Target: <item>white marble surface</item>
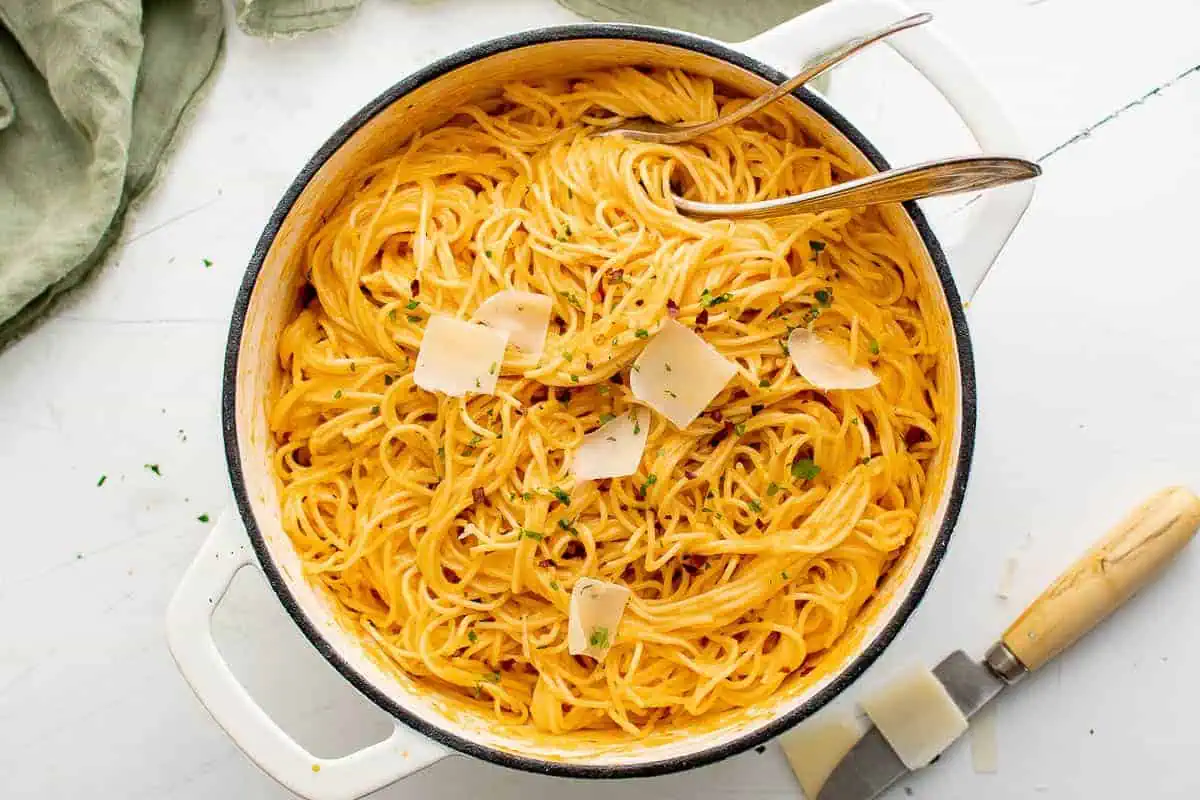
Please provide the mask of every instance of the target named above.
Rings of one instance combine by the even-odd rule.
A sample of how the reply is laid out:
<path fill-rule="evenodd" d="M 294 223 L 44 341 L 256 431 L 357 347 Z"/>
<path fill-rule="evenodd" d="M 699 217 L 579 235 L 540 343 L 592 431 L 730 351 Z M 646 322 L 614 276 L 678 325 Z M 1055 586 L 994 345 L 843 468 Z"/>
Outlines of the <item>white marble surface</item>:
<path fill-rule="evenodd" d="M 213 723 L 175 671 L 163 638 L 164 605 L 208 527 L 197 520 L 230 504 L 219 435 L 220 366 L 229 309 L 248 254 L 272 206 L 299 166 L 338 123 L 388 85 L 427 61 L 485 37 L 573 19 L 550 0 L 369 0 L 361 16 L 340 29 L 294 41 L 262 42 L 231 33 L 226 64 L 157 191 L 132 219 L 120 255 L 38 331 L 0 357 L 0 531 L 0 798 L 257 799 L 290 796 L 248 762 Z M 1059 569 L 1144 495 L 1169 482 L 1200 488 L 1200 344 L 1194 307 L 1200 293 L 1193 186 L 1200 180 L 1200 71 L 1200 6 L 1193 0 L 920 0 L 967 53 L 1010 110 L 1046 169 L 1030 212 L 970 308 L 981 391 L 978 443 L 967 503 L 950 552 L 926 599 L 892 648 L 854 689 L 877 682 L 902 663 L 935 660 L 953 647 L 983 648 Z M 999 770 L 976 775 L 965 742 L 892 793 L 896 798 L 1195 797 L 1200 781 L 1192 762 L 1200 737 L 1189 712 L 1199 705 L 1200 550 L 1194 550 L 1102 630 L 1003 699 L 999 707 Z M 239 674 L 281 723 L 318 754 L 334 755 L 367 743 L 387 730 L 382 714 L 356 695 L 300 639 L 259 579 L 244 572 L 218 613 L 219 641 Z M 539 778 L 456 757 L 378 793 L 380 798 L 446 800 L 484 793 L 491 798 L 795 798 L 799 793 L 780 753 L 773 747 L 687 774 L 604 784 Z M 964 140 L 944 109 L 885 53 L 868 53 L 838 76 L 831 96 L 896 161 L 955 150 Z M 1005 560 L 1020 556 L 1010 600 L 995 596 Z"/>

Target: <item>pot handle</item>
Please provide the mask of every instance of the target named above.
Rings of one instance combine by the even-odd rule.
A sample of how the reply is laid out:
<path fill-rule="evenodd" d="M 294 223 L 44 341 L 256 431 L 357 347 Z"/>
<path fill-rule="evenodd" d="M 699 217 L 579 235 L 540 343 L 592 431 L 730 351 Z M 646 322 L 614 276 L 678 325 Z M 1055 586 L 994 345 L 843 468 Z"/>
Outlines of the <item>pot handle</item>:
<path fill-rule="evenodd" d="M 340 758 L 318 758 L 307 751 L 278 726 L 255 701 L 236 678 L 214 644 L 211 617 L 239 569 L 258 563 L 235 513 L 222 514 L 177 588 L 167 610 L 168 645 L 179 669 L 203 705 L 245 754 L 271 777 L 307 800 L 354 800 L 421 769 L 448 755 L 448 750 L 398 723 L 389 738 Z"/>
<path fill-rule="evenodd" d="M 952 46 L 937 33 L 934 22 L 904 31 L 884 40 L 936 87 L 965 123 L 984 153 L 1022 156 L 1027 151 L 995 97 Z M 793 67 L 847 41 L 914 13 L 902 0 L 834 0 L 737 45 L 751 55 L 772 65 Z M 973 296 L 1030 203 L 1034 188 L 1033 182 L 1027 181 L 982 193 L 978 201 L 970 204 L 961 239 L 948 249 L 948 261 L 960 295 L 967 301 Z"/>

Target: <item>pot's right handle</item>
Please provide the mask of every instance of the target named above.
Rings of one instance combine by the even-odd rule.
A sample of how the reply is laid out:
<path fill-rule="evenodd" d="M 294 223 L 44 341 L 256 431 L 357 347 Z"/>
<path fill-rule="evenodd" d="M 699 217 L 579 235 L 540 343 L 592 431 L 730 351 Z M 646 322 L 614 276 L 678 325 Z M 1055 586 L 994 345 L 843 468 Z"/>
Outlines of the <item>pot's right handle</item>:
<path fill-rule="evenodd" d="M 307 800 L 354 800 L 421 769 L 449 754 L 445 748 L 398 723 L 389 738 L 340 758 L 318 758 L 307 751 L 275 723 L 242 686 L 216 648 L 211 629 L 211 617 L 238 571 L 257 562 L 235 513 L 223 513 L 184 576 L 167 610 L 168 646 L 180 670 L 200 700 L 228 735 L 264 772 Z"/>
<path fill-rule="evenodd" d="M 936 21 L 899 33 L 884 40 L 934 85 L 963 120 L 983 152 L 987 154 L 1025 156 L 1026 150 L 998 102 L 957 51 L 936 32 Z M 804 62 L 847 41 L 915 13 L 901 0 L 833 0 L 738 45 L 751 55 L 773 65 L 795 68 Z M 972 297 L 1030 203 L 1034 188 L 1032 180 L 985 192 L 970 206 L 962 239 L 949 249 L 949 264 L 960 294 L 966 300 Z"/>

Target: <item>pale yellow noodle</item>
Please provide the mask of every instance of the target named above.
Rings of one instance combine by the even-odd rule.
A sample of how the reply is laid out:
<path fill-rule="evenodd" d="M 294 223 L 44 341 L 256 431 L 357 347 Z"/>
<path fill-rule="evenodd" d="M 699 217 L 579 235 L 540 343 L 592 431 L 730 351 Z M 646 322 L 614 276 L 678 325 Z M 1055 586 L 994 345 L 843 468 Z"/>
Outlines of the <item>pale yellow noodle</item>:
<path fill-rule="evenodd" d="M 766 221 L 696 221 L 676 214 L 668 198 L 673 179 L 689 196 L 710 201 L 760 199 L 821 187 L 852 176 L 845 162 L 811 142 L 779 106 L 680 147 L 589 137 L 590 127 L 614 115 L 703 120 L 745 102 L 727 97 L 707 79 L 681 72 L 620 69 L 563 80 L 518 84 L 398 148 L 398 154 L 367 169 L 308 245 L 306 266 L 315 295 L 288 327 L 279 346 L 286 384 L 271 413 L 284 523 L 312 578 L 332 594 L 346 621 L 375 641 L 397 669 L 502 721 L 550 732 L 608 728 L 640 737 L 660 725 L 759 703 L 795 674 L 804 674 L 844 634 L 914 530 L 947 411 L 936 376 L 946 354 L 907 249 L 874 209 L 845 210 Z M 682 431 L 655 415 L 640 470 L 628 478 L 574 485 L 567 466 L 583 435 L 632 406 L 628 367 L 668 316 L 694 329 L 738 365 L 738 373 L 698 420 Z M 538 292 L 554 299 L 553 323 L 540 361 L 509 348 L 496 395 L 451 398 L 415 388 L 411 373 L 425 324 L 433 312 L 467 318 L 483 300 L 505 287 Z M 582 575 L 625 584 L 634 593 L 605 662 L 567 655 L 568 594 Z M 874 370 L 882 382 L 870 390 L 818 392 L 797 375 L 782 346 L 790 329 L 807 325 Z"/>

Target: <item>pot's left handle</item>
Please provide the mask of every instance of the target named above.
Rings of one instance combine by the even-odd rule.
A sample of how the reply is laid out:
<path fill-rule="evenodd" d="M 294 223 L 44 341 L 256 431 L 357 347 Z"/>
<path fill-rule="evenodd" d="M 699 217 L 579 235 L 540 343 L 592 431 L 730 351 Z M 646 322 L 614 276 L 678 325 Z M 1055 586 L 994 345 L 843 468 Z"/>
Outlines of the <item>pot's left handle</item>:
<path fill-rule="evenodd" d="M 203 705 L 245 754 L 270 776 L 307 800 L 354 800 L 438 761 L 449 753 L 447 749 L 398 723 L 389 738 L 344 757 L 327 759 L 313 756 L 279 727 L 253 699 L 232 672 L 215 645 L 211 623 L 212 614 L 239 570 L 256 562 L 248 540 L 235 513 L 223 513 L 184 576 L 167 610 L 168 644 L 177 665 Z"/>

